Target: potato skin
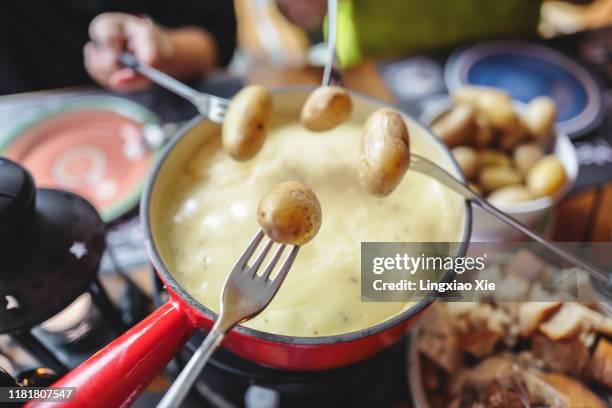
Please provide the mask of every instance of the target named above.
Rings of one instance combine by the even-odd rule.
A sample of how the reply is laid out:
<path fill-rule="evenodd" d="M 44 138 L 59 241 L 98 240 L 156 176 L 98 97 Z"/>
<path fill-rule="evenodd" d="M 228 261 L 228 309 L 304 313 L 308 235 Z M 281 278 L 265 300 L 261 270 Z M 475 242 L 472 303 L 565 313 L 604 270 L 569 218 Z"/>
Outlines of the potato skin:
<path fill-rule="evenodd" d="M 478 154 L 473 148 L 466 146 L 460 146 L 452 149 L 451 152 L 453 156 L 457 162 L 463 173 L 466 179 L 470 180 L 475 178 L 477 174 L 479 166 Z"/>
<path fill-rule="evenodd" d="M 482 114 L 477 113 L 475 116 L 475 121 L 476 129 L 474 134 L 472 138 L 472 143 L 474 147 L 481 148 L 485 148 L 491 145 L 494 139 L 494 130 L 490 122 L 487 117 Z"/>
<path fill-rule="evenodd" d="M 363 127 L 360 147 L 359 162 L 359 180 L 362 186 L 369 194 L 380 197 L 389 195 L 399 183 L 410 165 L 409 131 L 402 115 L 396 111 L 386 108 L 375 110 L 369 117 Z"/>
<path fill-rule="evenodd" d="M 526 187 L 522 185 L 513 185 L 509 186 L 503 187 L 492 192 L 487 199 L 494 204 L 511 204 L 529 201 L 533 199 L 532 195 Z"/>
<path fill-rule="evenodd" d="M 545 155 L 544 150 L 538 143 L 532 142 L 519 145 L 514 150 L 512 159 L 515 166 L 523 175 L 526 175 L 531 168 Z"/>
<path fill-rule="evenodd" d="M 250 160 L 261 148 L 264 143 L 272 107 L 272 99 L 270 93 L 263 87 L 255 85 L 251 85 L 244 88 L 235 95 L 231 101 L 222 126 L 222 144 L 225 151 L 234 159 L 240 161 Z"/>
<path fill-rule="evenodd" d="M 513 109 L 511 98 L 504 92 L 494 88 L 482 86 L 466 86 L 454 92 L 452 96 L 456 103 L 466 103 L 475 107 L 478 112 L 486 116 L 495 129 L 506 129 L 515 122 L 516 115 Z"/>
<path fill-rule="evenodd" d="M 535 197 L 548 196 L 552 195 L 564 186 L 567 180 L 567 175 L 564 167 L 560 160 L 555 155 L 551 154 L 544 157 L 537 162 L 529 171 L 526 178 L 526 183 L 529 190 Z"/>
<path fill-rule="evenodd" d="M 515 185 L 520 185 L 522 181 L 521 175 L 514 169 L 510 167 L 496 165 L 498 166 L 490 166 L 482 169 L 479 175 L 479 184 L 484 191 L 489 192 L 505 187 Z"/>
<path fill-rule="evenodd" d="M 303 245 L 311 240 L 316 235 L 320 228 L 322 220 L 321 206 L 313 190 L 298 181 L 286 181 L 278 185 L 266 193 L 260 202 L 257 211 L 259 224 L 267 235 L 274 241 L 281 243 L 295 245 Z"/>
<path fill-rule="evenodd" d="M 493 149 L 485 149 L 478 152 L 478 157 L 479 163 L 481 167 L 494 166 L 510 166 L 511 164 L 510 158 L 502 151 Z"/>
<path fill-rule="evenodd" d="M 456 104 L 450 111 L 439 118 L 432 124 L 431 129 L 448 147 L 453 147 L 470 143 L 473 136 L 477 132 L 475 111 L 469 104 Z"/>
<path fill-rule="evenodd" d="M 553 134 L 556 117 L 556 106 L 554 101 L 550 98 L 546 96 L 539 96 L 529 102 L 525 110 L 523 118 L 528 130 L 530 131 L 532 135 L 542 143 L 546 143 Z"/>
<path fill-rule="evenodd" d="M 349 94 L 344 88 L 336 86 L 323 86 L 314 90 L 306 100 L 301 110 L 300 119 L 302 125 L 308 130 L 317 132 L 326 131 L 332 129 L 349 118 L 352 111 L 352 101 Z"/>

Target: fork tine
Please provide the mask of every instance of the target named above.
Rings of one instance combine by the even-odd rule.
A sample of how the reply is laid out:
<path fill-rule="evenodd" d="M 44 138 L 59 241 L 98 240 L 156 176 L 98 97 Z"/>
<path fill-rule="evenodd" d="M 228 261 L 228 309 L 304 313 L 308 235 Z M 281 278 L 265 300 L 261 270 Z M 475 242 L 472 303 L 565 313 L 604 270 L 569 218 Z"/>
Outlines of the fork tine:
<path fill-rule="evenodd" d="M 253 254 L 255 250 L 260 243 L 264 236 L 264 233 L 262 229 L 260 229 L 248 245 L 234 266 L 232 270 L 233 271 L 237 269 L 242 270 L 246 264 Z"/>
<path fill-rule="evenodd" d="M 273 256 L 273 257 L 267 265 L 265 270 L 261 277 L 262 280 L 267 280 L 270 276 L 279 260 L 286 246 L 285 244 L 282 244 L 276 251 Z"/>
<path fill-rule="evenodd" d="M 271 287 L 272 286 L 277 288 L 283 282 L 297 255 L 300 248 L 299 246 L 293 246 L 289 254 L 283 263 L 278 273 L 274 279 L 271 283 Z"/>
<path fill-rule="evenodd" d="M 254 276 L 259 269 L 264 260 L 269 252 L 273 244 L 273 240 L 269 239 L 264 248 L 259 255 L 256 260 L 251 266 L 248 270 L 247 276 L 252 277 Z"/>

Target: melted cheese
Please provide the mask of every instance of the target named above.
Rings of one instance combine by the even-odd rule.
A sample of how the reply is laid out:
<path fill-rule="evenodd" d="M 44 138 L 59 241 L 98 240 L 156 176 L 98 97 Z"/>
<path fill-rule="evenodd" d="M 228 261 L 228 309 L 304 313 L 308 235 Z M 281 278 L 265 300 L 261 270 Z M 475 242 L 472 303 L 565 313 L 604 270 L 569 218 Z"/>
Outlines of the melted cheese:
<path fill-rule="evenodd" d="M 327 133 L 311 133 L 296 123 L 275 123 L 263 148 L 255 158 L 247 162 L 235 162 L 221 150 L 218 137 L 206 143 L 186 166 L 170 199 L 165 226 L 168 248 L 165 261 L 176 278 L 195 298 L 207 307 L 218 313 L 220 294 L 224 280 L 237 258 L 257 229 L 256 208 L 264 193 L 282 181 L 297 180 L 312 188 L 321 202 L 323 218 L 322 226 L 317 236 L 302 248 L 286 280 L 269 306 L 245 326 L 267 332 L 295 336 L 324 336 L 356 331 L 384 321 L 405 310 L 412 303 L 362 302 L 360 286 L 360 242 L 365 241 L 460 241 L 463 228 L 463 200 L 428 177 L 409 171 L 398 187 L 390 196 L 381 199 L 367 195 L 359 185 L 357 168 L 360 133 L 360 123 L 346 123 Z M 411 128 L 411 149 L 442 164 L 448 162 L 426 136 Z"/>

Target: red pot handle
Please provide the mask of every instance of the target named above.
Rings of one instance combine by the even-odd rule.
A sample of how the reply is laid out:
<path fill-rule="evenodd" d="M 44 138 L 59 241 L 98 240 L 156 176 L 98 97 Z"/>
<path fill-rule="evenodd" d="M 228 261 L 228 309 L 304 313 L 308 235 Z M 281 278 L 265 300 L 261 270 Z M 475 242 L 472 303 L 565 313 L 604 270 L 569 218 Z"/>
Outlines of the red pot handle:
<path fill-rule="evenodd" d="M 30 402 L 26 407 L 122 407 L 130 405 L 152 380 L 158 375 L 193 332 L 193 327 L 188 318 L 183 305 L 178 301 L 170 300 L 142 321 L 53 384 L 53 387 L 75 387 L 74 400 L 61 403 Z"/>

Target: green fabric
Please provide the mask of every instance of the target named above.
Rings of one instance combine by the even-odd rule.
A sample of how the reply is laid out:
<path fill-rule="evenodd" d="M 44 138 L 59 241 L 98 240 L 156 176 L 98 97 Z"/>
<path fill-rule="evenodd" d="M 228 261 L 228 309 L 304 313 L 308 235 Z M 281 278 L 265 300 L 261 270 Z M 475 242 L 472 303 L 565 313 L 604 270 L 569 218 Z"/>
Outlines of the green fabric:
<path fill-rule="evenodd" d="M 338 36 L 337 41 L 338 55 L 343 66 L 353 65 L 365 57 L 396 56 L 420 51 L 452 46 L 465 41 L 496 37 L 522 36 L 534 33 L 537 27 L 542 0 L 340 0 L 338 12 Z"/>

